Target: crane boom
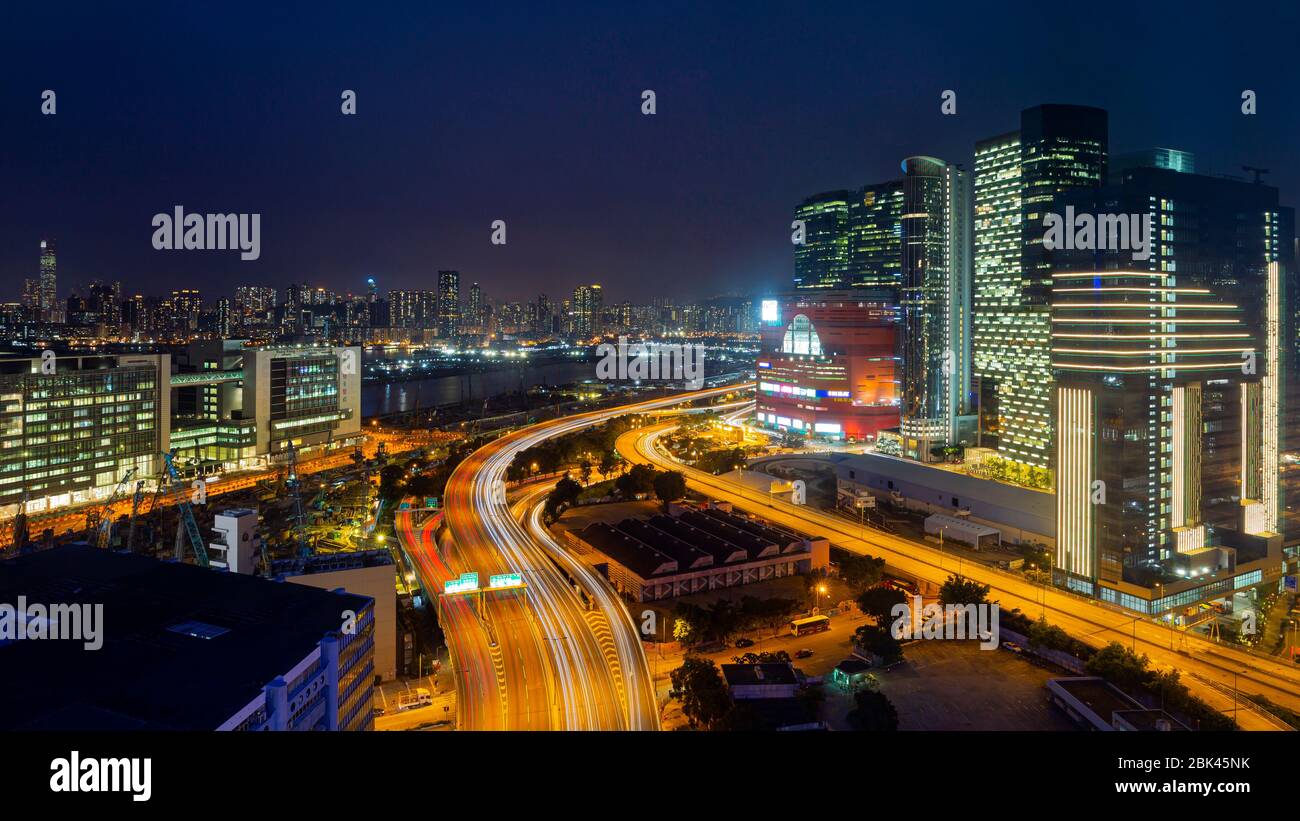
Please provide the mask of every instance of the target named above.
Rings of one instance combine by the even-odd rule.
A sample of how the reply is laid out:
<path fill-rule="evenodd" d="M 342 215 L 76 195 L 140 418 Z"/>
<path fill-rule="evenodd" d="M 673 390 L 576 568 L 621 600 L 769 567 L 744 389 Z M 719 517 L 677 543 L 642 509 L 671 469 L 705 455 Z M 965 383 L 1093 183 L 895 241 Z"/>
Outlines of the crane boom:
<path fill-rule="evenodd" d="M 179 474 L 174 466 L 172 453 L 164 452 L 163 456 L 166 472 L 171 481 L 170 493 L 180 516 L 180 521 L 176 546 L 176 560 L 183 559 L 183 541 L 179 530 L 183 530 L 191 544 L 196 562 L 200 567 L 209 567 L 209 559 L 190 504 L 185 495 Z"/>
<path fill-rule="evenodd" d="M 109 545 L 113 523 L 112 516 L 112 506 L 117 500 L 122 490 L 136 472 L 136 468 L 130 468 L 116 486 L 95 517 L 97 521 L 95 541 L 96 547 L 100 549 L 106 549 Z"/>
<path fill-rule="evenodd" d="M 289 472 L 286 484 L 291 490 L 294 507 L 294 525 L 295 533 L 298 544 L 298 554 L 302 557 L 310 556 L 311 552 L 308 546 L 305 531 L 305 515 L 302 504 L 300 487 L 301 483 L 298 474 L 297 453 L 291 439 L 288 444 L 289 464 Z"/>

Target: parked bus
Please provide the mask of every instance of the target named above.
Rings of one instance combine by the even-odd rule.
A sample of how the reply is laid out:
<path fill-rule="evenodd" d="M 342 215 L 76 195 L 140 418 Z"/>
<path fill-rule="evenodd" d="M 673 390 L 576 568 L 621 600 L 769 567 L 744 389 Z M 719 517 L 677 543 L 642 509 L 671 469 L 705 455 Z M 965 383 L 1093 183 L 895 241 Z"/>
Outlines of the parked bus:
<path fill-rule="evenodd" d="M 822 615 L 818 615 L 791 621 L 790 626 L 791 635 L 796 637 L 829 630 L 831 625 L 830 617 Z"/>

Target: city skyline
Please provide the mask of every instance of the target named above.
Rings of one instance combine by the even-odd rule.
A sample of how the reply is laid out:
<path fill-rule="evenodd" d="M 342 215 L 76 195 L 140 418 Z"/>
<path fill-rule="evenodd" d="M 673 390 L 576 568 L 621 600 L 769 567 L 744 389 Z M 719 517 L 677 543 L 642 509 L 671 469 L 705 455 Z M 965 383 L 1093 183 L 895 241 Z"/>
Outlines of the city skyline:
<path fill-rule="evenodd" d="M 1162 145 L 1194 152 L 1204 172 L 1242 175 L 1242 163 L 1272 168 L 1266 179 L 1287 194 L 1300 189 L 1300 167 L 1285 145 L 1300 116 L 1283 98 L 1280 25 L 1238 34 L 1226 26 L 1222 53 L 1233 62 L 1232 77 L 1193 63 L 1179 85 L 1159 81 L 1160 56 L 1139 46 L 1145 26 L 1113 36 L 1112 52 L 1132 55 L 1123 62 L 1079 56 L 1053 65 L 1067 44 L 1101 31 L 1103 23 L 1072 21 L 1065 10 L 1043 9 L 993 25 L 971 9 L 942 16 L 936 34 L 951 46 L 944 60 L 916 65 L 906 84 L 860 95 L 850 26 L 826 27 L 829 10 L 731 20 L 717 11 L 695 10 L 664 18 L 638 11 L 639 33 L 619 40 L 617 65 L 609 62 L 614 46 L 569 50 L 562 61 L 540 59 L 562 41 L 601 43 L 625 30 L 627 12 L 538 21 L 521 12 L 494 22 L 414 9 L 410 35 L 367 13 L 328 16 L 319 24 L 345 41 L 337 54 L 282 41 L 288 22 L 270 19 L 231 56 L 215 47 L 227 23 L 196 19 L 179 9 L 152 20 L 94 11 L 52 27 L 36 12 L 13 12 L 15 27 L 48 31 L 37 58 L 31 44 L 19 43 L 4 54 L 9 151 L 36 161 L 15 164 L 1 215 L 0 268 L 16 283 L 37 273 L 29 249 L 45 235 L 60 240 L 62 281 L 121 280 L 126 291 L 157 294 L 171 278 L 218 278 L 280 287 L 303 280 L 339 291 L 359 290 L 368 275 L 395 289 L 428 287 L 440 269 L 454 269 L 507 301 L 528 297 L 534 280 L 554 281 L 562 293 L 591 280 L 643 302 L 661 285 L 684 300 L 785 286 L 791 269 L 789 210 L 811 192 L 893 177 L 903 156 L 936 156 L 971 170 L 976 140 L 1004 131 L 1020 109 L 1046 101 L 1093 105 L 1111 112 L 1113 153 Z M 191 210 L 262 213 L 264 254 L 250 263 L 216 252 L 184 253 L 152 250 L 150 217 L 181 205 Z M 148 45 L 125 57 L 87 31 L 151 30 L 173 25 L 191 42 L 183 63 L 171 50 Z M 989 54 L 1012 47 L 1056 69 L 1001 77 Z M 867 30 L 914 31 L 903 11 L 853 12 Z M 311 80 L 261 81 L 280 64 L 310 70 Z M 761 66 L 734 59 L 746 39 L 767 44 Z M 1161 19 L 1161 35 L 1174 40 L 1197 22 Z M 1239 113 L 1242 89 L 1258 93 L 1258 114 Z M 445 56 L 433 59 L 417 48 L 432 31 Z M 42 89 L 57 91 L 57 114 L 40 114 Z M 340 93 L 357 91 L 357 115 L 341 114 Z M 492 245 L 492 223 L 499 218 L 508 226 L 507 244 Z M 956 115 L 941 114 L 942 91 L 956 91 Z M 910 40 L 886 37 L 876 63 Z M 656 114 L 640 113 L 645 89 L 656 91 Z M 111 78 L 84 70 L 101 61 L 117 66 Z M 832 39 L 813 48 L 806 35 L 816 29 Z M 529 118 L 528 141 L 509 138 Z M 785 103 L 778 121 L 765 114 L 774 102 Z M 362 43 L 386 41 L 381 59 Z"/>

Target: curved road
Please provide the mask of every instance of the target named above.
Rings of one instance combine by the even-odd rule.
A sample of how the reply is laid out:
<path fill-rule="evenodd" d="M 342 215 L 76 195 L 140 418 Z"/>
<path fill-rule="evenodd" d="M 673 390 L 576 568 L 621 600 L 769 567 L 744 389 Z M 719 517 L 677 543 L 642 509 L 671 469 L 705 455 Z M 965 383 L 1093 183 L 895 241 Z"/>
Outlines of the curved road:
<path fill-rule="evenodd" d="M 1148 655 L 1155 664 L 1186 672 L 1183 681 L 1200 697 L 1224 713 L 1234 712 L 1235 693 L 1258 693 L 1290 709 L 1300 711 L 1300 672 L 1295 666 L 1251 654 L 1184 633 L 1177 634 L 1144 618 L 969 562 L 959 564 L 956 558 L 924 545 L 871 529 L 805 506 L 797 506 L 723 478 L 689 467 L 674 460 L 659 449 L 655 440 L 673 426 L 673 422 L 628 432 L 619 438 L 618 449 L 626 460 L 683 472 L 691 488 L 760 515 L 780 525 L 800 531 L 826 534 L 840 547 L 884 558 L 889 566 L 937 585 L 960 568 L 963 575 L 990 587 L 1004 608 L 1018 607 L 1030 617 L 1039 612 L 1072 635 L 1097 647 L 1115 640 Z M 1238 710 L 1239 722 L 1244 729 L 1279 729 L 1276 723 L 1245 709 Z"/>
<path fill-rule="evenodd" d="M 481 585 L 493 574 L 520 573 L 527 586 L 524 590 L 482 593 L 481 597 L 440 596 L 443 623 L 457 676 L 459 726 L 463 729 L 551 730 L 658 729 L 658 718 L 649 671 L 637 631 L 625 608 L 599 578 L 542 535 L 536 502 L 540 491 L 530 492 L 514 507 L 506 503 L 504 475 L 516 454 L 543 441 L 631 413 L 639 413 L 744 389 L 743 384 L 671 396 L 549 421 L 515 431 L 479 449 L 460 464 L 447 482 L 444 511 L 452 542 L 439 551 L 430 532 L 416 531 L 407 513 L 397 531 L 406 545 L 420 554 L 416 565 L 429 593 L 441 591 L 446 580 L 468 571 L 478 571 Z M 588 609 L 573 583 L 594 606 Z"/>

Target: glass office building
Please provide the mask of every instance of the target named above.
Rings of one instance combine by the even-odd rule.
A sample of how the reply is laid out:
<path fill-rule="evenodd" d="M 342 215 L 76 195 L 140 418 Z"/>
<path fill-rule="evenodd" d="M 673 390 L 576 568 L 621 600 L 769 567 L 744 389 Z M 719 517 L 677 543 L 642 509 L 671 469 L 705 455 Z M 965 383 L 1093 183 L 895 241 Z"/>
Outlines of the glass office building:
<path fill-rule="evenodd" d="M 0 505 L 13 505 L 26 498 L 28 513 L 106 498 L 132 468 L 140 478 L 154 473 L 160 451 L 167 445 L 169 424 L 168 379 L 171 358 L 167 355 L 137 355 L 129 356 L 58 356 L 42 368 L 42 359 L 25 357 L 0 360 Z"/>
<path fill-rule="evenodd" d="M 1106 176 L 1108 117 L 1104 110 L 1084 106 L 1044 105 L 1022 111 L 1020 131 L 980 141 L 976 146 L 975 169 L 973 365 L 979 392 L 982 446 L 995 447 L 1003 458 L 1041 468 L 1051 467 L 1052 443 L 1049 294 L 1051 289 L 1050 262 L 1042 246 L 1043 220 L 1057 196 L 1071 190 L 1098 188 Z"/>
<path fill-rule="evenodd" d="M 1294 212 L 1279 205 L 1276 187 L 1155 167 L 1132 166 L 1109 187 L 1059 196 L 1055 206 L 1088 213 L 1150 220 L 1149 258 L 1134 258 L 1140 247 L 1104 251 L 1056 249 L 1051 255 L 1052 363 L 1057 392 L 1057 582 L 1107 600 L 1143 600 L 1151 613 L 1232 591 L 1224 579 L 1264 581 L 1280 567 L 1282 521 L 1279 454 L 1283 443 L 1282 381 L 1286 355 L 1285 280 L 1294 265 Z"/>

